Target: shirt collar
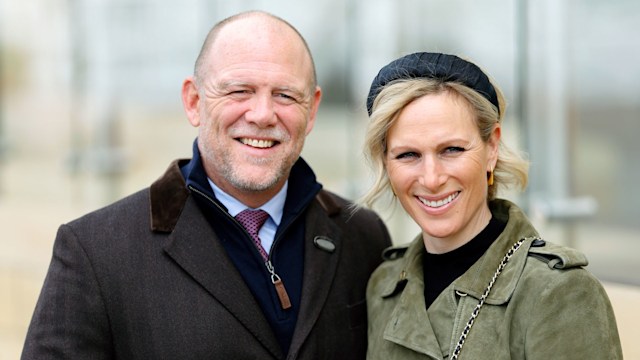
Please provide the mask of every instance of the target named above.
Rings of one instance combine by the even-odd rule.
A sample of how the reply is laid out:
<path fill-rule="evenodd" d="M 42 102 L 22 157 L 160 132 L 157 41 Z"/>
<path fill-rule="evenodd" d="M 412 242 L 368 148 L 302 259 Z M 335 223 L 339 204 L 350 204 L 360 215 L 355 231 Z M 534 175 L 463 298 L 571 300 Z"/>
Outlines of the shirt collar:
<path fill-rule="evenodd" d="M 288 180 L 287 180 L 281 190 L 272 198 L 267 202 L 258 208 L 267 212 L 276 225 L 276 226 L 280 225 L 283 214 L 284 205 L 286 200 L 288 185 Z M 239 213 L 249 207 L 224 191 L 215 184 L 211 179 L 207 178 L 216 198 L 226 207 L 230 215 L 234 217 Z"/>

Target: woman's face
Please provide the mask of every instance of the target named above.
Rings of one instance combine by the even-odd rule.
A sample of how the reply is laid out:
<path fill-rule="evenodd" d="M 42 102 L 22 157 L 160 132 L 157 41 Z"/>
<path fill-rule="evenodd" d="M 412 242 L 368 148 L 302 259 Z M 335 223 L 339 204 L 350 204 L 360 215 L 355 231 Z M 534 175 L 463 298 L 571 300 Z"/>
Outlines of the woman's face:
<path fill-rule="evenodd" d="M 443 253 L 458 248 L 470 240 L 486 226 L 491 217 L 487 202 L 487 172 L 495 168 L 501 129 L 496 125 L 487 143 L 483 142 L 475 123 L 475 115 L 469 103 L 459 95 L 449 92 L 419 97 L 405 107 L 387 133 L 387 153 L 385 157 L 385 166 L 393 189 L 404 209 L 422 229 L 425 246 L 430 253 Z"/>

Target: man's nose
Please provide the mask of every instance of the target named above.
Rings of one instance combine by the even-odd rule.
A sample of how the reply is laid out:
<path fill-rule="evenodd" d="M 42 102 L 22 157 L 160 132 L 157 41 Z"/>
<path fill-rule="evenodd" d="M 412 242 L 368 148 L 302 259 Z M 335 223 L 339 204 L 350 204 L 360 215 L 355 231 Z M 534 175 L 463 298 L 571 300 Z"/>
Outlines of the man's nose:
<path fill-rule="evenodd" d="M 249 110 L 245 114 L 245 118 L 248 122 L 252 122 L 261 127 L 269 126 L 275 124 L 276 120 L 273 97 L 269 94 L 255 94 L 251 102 Z"/>

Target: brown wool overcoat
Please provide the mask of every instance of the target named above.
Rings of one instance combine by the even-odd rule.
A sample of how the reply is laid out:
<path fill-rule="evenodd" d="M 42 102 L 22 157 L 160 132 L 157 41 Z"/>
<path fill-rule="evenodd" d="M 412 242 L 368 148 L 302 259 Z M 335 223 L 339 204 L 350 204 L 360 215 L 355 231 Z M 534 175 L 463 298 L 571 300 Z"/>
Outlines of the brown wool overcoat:
<path fill-rule="evenodd" d="M 258 305 L 187 189 L 177 163 L 174 162 L 163 176 L 149 188 L 60 227 L 54 246 L 52 261 L 26 339 L 22 359 L 285 359 L 274 336 Z M 381 261 L 381 251 L 391 243 L 385 226 L 374 212 L 363 210 L 352 213 L 348 203 L 337 196 L 322 190 L 305 212 L 304 269 L 301 305 L 288 359 L 363 359 L 366 349 L 366 315 L 365 292 L 367 279 Z M 331 252 L 313 244 L 317 236 L 329 238 L 336 248 Z"/>

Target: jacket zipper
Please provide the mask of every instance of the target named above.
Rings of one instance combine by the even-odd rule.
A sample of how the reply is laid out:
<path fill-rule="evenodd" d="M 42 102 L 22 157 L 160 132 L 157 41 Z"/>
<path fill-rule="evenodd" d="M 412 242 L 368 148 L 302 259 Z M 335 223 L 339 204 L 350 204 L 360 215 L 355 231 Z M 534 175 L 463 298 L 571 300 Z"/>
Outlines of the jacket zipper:
<path fill-rule="evenodd" d="M 284 310 L 291 308 L 292 306 L 291 302 L 283 282 L 280 277 L 275 271 L 275 269 L 271 261 L 272 252 L 270 251 L 267 259 L 264 264 L 270 276 L 270 278 L 280 302 L 281 308 Z M 206 194 L 190 185 L 188 186 L 190 190 L 202 196 L 224 213 L 228 214 L 228 212 L 220 207 L 217 203 Z M 242 225 L 234 218 L 230 215 L 228 215 L 241 229 L 249 238 L 251 236 Z M 275 244 L 281 238 L 279 237 L 274 240 L 272 247 L 275 249 Z M 257 248 L 253 247 L 257 250 Z"/>

